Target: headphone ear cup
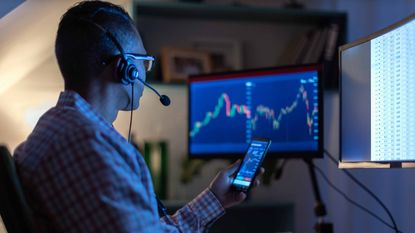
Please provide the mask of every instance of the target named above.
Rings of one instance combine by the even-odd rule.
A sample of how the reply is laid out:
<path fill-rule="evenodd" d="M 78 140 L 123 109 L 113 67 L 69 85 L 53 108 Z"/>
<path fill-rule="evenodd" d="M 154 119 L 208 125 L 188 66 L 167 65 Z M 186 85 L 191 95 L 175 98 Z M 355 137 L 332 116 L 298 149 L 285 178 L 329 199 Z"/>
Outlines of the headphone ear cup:
<path fill-rule="evenodd" d="M 127 60 L 123 58 L 122 58 L 119 65 L 118 70 L 119 75 L 121 78 L 121 82 L 125 85 L 129 85 L 134 82 L 135 79 L 138 74 L 138 71 L 135 65 L 131 63 Z"/>
<path fill-rule="evenodd" d="M 131 83 L 135 80 L 139 78 L 138 75 L 138 70 L 136 66 L 134 64 L 130 63 L 127 66 L 126 70 L 126 74 L 128 78 Z"/>

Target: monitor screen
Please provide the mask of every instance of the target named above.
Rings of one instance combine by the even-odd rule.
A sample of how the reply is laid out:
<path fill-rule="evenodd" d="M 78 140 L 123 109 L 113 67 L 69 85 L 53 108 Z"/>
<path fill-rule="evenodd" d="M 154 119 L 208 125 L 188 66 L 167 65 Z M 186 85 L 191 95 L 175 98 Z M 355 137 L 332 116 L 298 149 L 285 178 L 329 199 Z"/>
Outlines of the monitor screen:
<path fill-rule="evenodd" d="M 304 65 L 299 66 L 240 71 L 228 73 L 200 75 L 189 77 L 189 98 L 188 151 L 190 157 L 207 158 L 219 157 L 224 158 L 242 157 L 252 138 L 269 138 L 273 142 L 269 150 L 269 157 L 321 157 L 323 146 L 322 88 L 321 67 L 316 65 Z"/>
<path fill-rule="evenodd" d="M 341 112 L 340 162 L 381 162 L 414 161 L 415 155 L 415 19 L 414 15 L 367 37 L 341 47 L 340 54 Z"/>

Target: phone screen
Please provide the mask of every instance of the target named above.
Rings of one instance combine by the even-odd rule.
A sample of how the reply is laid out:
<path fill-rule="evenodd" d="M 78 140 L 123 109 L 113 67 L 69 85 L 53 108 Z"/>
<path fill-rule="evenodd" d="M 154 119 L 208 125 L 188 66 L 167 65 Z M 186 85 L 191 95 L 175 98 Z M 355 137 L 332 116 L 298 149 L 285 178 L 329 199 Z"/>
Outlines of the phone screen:
<path fill-rule="evenodd" d="M 271 143 L 270 139 L 254 139 L 251 143 L 246 154 L 244 159 L 241 164 L 232 184 L 233 188 L 240 191 L 247 191 L 251 185 L 252 182 L 255 178 L 257 171 L 261 165 L 264 158 Z"/>

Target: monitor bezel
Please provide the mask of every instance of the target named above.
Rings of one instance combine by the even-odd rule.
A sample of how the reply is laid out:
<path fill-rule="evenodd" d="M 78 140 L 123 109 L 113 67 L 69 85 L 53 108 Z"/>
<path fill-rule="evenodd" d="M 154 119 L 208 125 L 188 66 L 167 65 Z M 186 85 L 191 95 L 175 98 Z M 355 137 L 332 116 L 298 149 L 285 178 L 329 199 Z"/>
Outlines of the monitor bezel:
<path fill-rule="evenodd" d="M 308 158 L 312 159 L 317 158 L 323 158 L 324 154 L 324 103 L 323 82 L 324 84 L 323 68 L 322 64 L 305 64 L 299 65 L 281 66 L 251 69 L 203 74 L 195 75 L 191 75 L 187 81 L 188 96 L 187 133 L 187 153 L 189 159 L 202 159 L 206 160 L 213 159 L 236 159 L 244 157 L 245 153 L 215 153 L 191 154 L 190 149 L 190 138 L 189 131 L 191 127 L 190 117 L 191 107 L 190 103 L 191 97 L 190 84 L 193 82 L 211 80 L 216 80 L 231 79 L 239 77 L 239 75 L 244 74 L 244 77 L 272 74 L 283 74 L 297 71 L 300 72 L 316 70 L 318 74 L 318 94 L 319 116 L 318 125 L 319 123 L 319 134 L 318 149 L 314 151 L 284 151 L 276 152 L 268 151 L 267 159 L 284 159 L 293 158 L 297 159 Z"/>
<path fill-rule="evenodd" d="M 340 58 L 340 52 L 356 46 L 369 41 L 385 34 L 415 19 L 415 12 L 407 17 L 404 18 L 384 28 L 365 36 L 346 44 L 339 46 L 339 60 Z"/>
<path fill-rule="evenodd" d="M 381 161 L 374 161 L 370 160 L 364 161 L 343 161 L 343 146 L 342 144 L 343 134 L 342 130 L 343 126 L 342 122 L 343 106 L 343 90 L 342 85 L 343 81 L 342 72 L 342 53 L 347 50 L 354 47 L 368 42 L 404 25 L 409 22 L 415 19 L 415 13 L 410 15 L 386 27 L 368 35 L 351 42 L 343 45 L 338 48 L 338 59 L 339 73 L 338 71 L 339 79 L 339 164 L 343 164 L 338 168 L 391 168 L 410 167 L 413 162 L 415 161 L 411 160 Z M 370 165 L 367 164 L 377 164 L 380 166 Z"/>

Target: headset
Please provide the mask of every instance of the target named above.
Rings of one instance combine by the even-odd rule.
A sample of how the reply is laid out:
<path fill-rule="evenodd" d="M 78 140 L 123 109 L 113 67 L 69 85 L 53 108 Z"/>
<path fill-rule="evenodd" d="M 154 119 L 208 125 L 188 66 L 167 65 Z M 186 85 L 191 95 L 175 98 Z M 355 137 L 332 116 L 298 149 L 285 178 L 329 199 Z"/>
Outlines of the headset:
<path fill-rule="evenodd" d="M 70 17 L 72 18 L 81 21 L 85 22 L 94 27 L 105 33 L 105 34 L 113 43 L 119 51 L 121 59 L 117 67 L 117 73 L 121 79 L 121 83 L 125 85 L 132 85 L 136 79 L 152 90 L 158 96 L 161 103 L 165 106 L 169 106 L 171 102 L 169 97 L 165 95 L 161 95 L 156 89 L 139 77 L 138 69 L 135 64 L 131 62 L 131 59 L 128 59 L 121 45 L 115 37 L 109 30 L 87 18 L 81 17 Z"/>

